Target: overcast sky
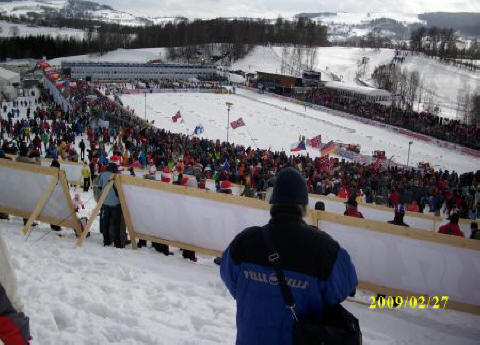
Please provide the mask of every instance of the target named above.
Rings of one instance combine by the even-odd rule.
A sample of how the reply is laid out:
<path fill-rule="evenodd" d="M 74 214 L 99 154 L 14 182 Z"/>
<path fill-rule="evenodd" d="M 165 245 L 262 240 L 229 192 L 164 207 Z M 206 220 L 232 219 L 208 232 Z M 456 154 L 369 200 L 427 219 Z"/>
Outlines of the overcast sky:
<path fill-rule="evenodd" d="M 279 15 L 288 16 L 301 12 L 335 12 L 339 11 L 352 12 L 392 12 L 415 13 L 443 11 L 458 12 L 480 12 L 480 0 L 326 0 L 320 1 L 316 0 L 97 0 L 97 2 L 109 5 L 116 9 L 147 16 L 173 16 L 178 15 L 193 18 L 245 16 L 252 17 L 266 17 L 273 18 Z"/>

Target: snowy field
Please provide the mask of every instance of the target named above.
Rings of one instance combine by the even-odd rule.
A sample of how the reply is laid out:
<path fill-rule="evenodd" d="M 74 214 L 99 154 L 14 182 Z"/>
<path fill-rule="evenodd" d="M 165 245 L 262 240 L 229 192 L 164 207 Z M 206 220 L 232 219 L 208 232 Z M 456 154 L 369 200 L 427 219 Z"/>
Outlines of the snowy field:
<path fill-rule="evenodd" d="M 141 49 L 119 49 L 112 51 L 110 51 L 103 55 L 98 54 L 73 56 L 57 58 L 49 60 L 48 63 L 54 66 L 61 66 L 62 61 L 69 62 L 75 61 L 76 62 L 110 62 L 114 63 L 118 62 L 131 63 L 145 63 L 150 60 L 159 59 L 165 59 L 167 50 L 166 48 L 145 48 Z"/>
<path fill-rule="evenodd" d="M 299 135 L 305 135 L 308 139 L 321 133 L 323 143 L 333 140 L 345 143 L 356 143 L 361 145 L 361 154 L 371 154 L 375 150 L 385 150 L 388 157 L 394 156 L 393 161 L 406 164 L 408 152 L 408 143 L 412 138 L 383 129 L 363 124 L 354 120 L 344 119 L 326 112 L 309 109 L 268 96 L 237 88 L 237 95 L 198 94 L 194 93 L 170 94 L 147 94 L 147 120 L 155 120 L 155 126 L 175 132 L 192 134 L 195 127 L 200 124 L 205 128 L 203 136 L 210 139 L 226 140 L 227 112 L 225 102 L 233 102 L 233 106 L 230 115 L 230 122 L 242 116 L 247 126 L 234 130 L 230 129 L 230 142 L 250 146 L 256 145 L 260 148 L 270 148 L 274 150 L 289 150 L 291 144 L 298 140 Z M 480 166 L 480 160 L 426 142 L 413 139 L 414 143 L 411 147 L 410 164 L 426 161 L 439 168 L 464 172 L 477 170 Z M 138 116 L 144 117 L 145 101 L 144 95 L 125 95 L 121 97 L 124 105 L 134 109 Z M 171 118 L 180 109 L 184 123 L 173 123 Z M 310 150 L 309 154 L 313 156 L 319 155 L 317 150 Z"/>
<path fill-rule="evenodd" d="M 102 238 L 98 231 L 98 222 L 94 223 L 92 235 L 81 248 L 76 247 L 73 232 L 64 228 L 60 237 L 51 232 L 48 225 L 40 223 L 27 239 L 21 232 L 22 222 L 21 218 L 12 217 L 9 221 L 0 220 L 0 231 L 12 253 L 13 265 L 19 279 L 20 294 L 25 305 L 25 311 L 31 319 L 33 345 L 161 345 L 194 345 L 235 344 L 235 303 L 221 281 L 218 266 L 212 263 L 213 258 L 199 255 L 198 263 L 182 260 L 180 250 L 172 248 L 175 256 L 166 257 L 150 248 L 135 251 L 129 248 L 123 250 L 102 247 Z M 354 301 L 344 302 L 344 306 L 360 320 L 365 345 L 405 344 L 460 345 L 478 344 L 480 317 L 460 312 L 437 310 L 370 310 L 367 303 L 370 292 L 359 291 Z M 91 193 L 82 193 L 82 200 L 88 203 L 84 215 L 95 206 Z"/>
<path fill-rule="evenodd" d="M 42 35 L 55 37 L 65 37 L 69 38 L 71 37 L 80 40 L 84 39 L 85 33 L 83 30 L 68 28 L 47 27 L 41 26 L 33 26 L 22 24 L 18 24 L 1 20 L 0 21 L 0 37 L 11 37 L 16 36 L 20 37 L 27 36 L 38 36 Z"/>

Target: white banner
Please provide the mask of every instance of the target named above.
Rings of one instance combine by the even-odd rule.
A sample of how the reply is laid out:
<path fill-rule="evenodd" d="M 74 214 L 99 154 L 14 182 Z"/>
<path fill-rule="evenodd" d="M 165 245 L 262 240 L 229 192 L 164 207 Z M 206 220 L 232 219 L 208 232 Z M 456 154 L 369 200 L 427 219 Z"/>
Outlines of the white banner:
<path fill-rule="evenodd" d="M 73 210 L 73 206 L 64 175 L 59 175 L 58 169 L 52 168 L 47 168 L 37 165 L 13 162 L 8 160 L 0 159 L 0 212 L 3 212 L 28 218 L 47 191 L 53 180 L 59 177 L 50 196 L 47 200 L 38 218 L 39 220 L 76 228 L 79 224 L 76 214 Z"/>
<path fill-rule="evenodd" d="M 403 221 L 411 227 L 433 232 L 437 232 L 441 225 L 448 223 L 447 217 L 435 217 L 430 214 L 426 214 L 407 212 Z M 359 204 L 358 209 L 363 215 L 365 219 L 380 221 L 385 223 L 394 219 L 394 209 L 383 206 L 371 204 Z M 321 201 L 325 203 L 325 212 L 331 212 L 336 214 L 343 215 L 345 211 L 345 205 L 343 200 L 337 198 L 318 195 L 313 194 L 309 194 L 309 208 L 314 210 L 316 202 Z M 469 237 L 471 233 L 470 226 L 470 222 L 467 220 L 461 220 L 459 223 L 460 229 L 464 232 L 466 237 Z"/>
<path fill-rule="evenodd" d="M 353 260 L 360 280 L 378 285 L 412 292 L 418 294 L 432 296 L 449 296 L 453 301 L 480 306 L 480 294 L 475 293 L 480 286 L 480 251 L 462 248 L 429 241 L 424 241 L 400 235 L 370 231 L 360 224 L 356 226 L 339 224 L 335 222 L 320 220 L 318 224 L 320 228 L 328 233 L 347 249 Z"/>
<path fill-rule="evenodd" d="M 148 188 L 137 185 L 122 183 L 122 187 L 131 220 L 136 234 L 142 234 L 156 237 L 162 239 L 190 244 L 196 247 L 219 251 L 223 251 L 238 233 L 247 227 L 255 225 L 265 225 L 270 218 L 268 207 L 261 209 L 249 207 L 245 205 L 229 203 L 185 194 L 172 193 L 166 190 Z M 197 190 L 192 188 L 191 190 L 201 192 L 205 195 L 215 193 Z M 228 198 L 228 195 L 217 195 L 215 196 Z M 158 184 L 162 182 L 151 182 Z"/>

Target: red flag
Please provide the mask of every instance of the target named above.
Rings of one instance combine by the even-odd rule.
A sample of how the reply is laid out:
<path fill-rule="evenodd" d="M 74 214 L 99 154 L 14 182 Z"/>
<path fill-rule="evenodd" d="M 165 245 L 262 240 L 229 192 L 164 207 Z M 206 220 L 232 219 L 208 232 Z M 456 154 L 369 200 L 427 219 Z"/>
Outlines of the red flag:
<path fill-rule="evenodd" d="M 310 140 L 310 145 L 313 149 L 314 148 L 320 147 L 321 143 L 321 135 L 318 135 L 316 136 L 311 139 Z"/>
<path fill-rule="evenodd" d="M 239 127 L 245 126 L 245 124 L 242 118 L 240 117 L 239 119 L 230 123 L 231 127 L 234 129 L 238 128 Z"/>
<path fill-rule="evenodd" d="M 172 121 L 176 123 L 179 118 L 181 118 L 180 110 L 179 109 L 173 117 L 172 116 Z"/>

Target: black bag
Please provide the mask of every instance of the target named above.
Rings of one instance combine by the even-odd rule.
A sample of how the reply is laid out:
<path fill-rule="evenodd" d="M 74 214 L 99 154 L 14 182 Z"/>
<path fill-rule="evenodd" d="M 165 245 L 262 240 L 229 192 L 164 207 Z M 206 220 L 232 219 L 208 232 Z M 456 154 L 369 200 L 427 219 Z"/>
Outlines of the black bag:
<path fill-rule="evenodd" d="M 268 260 L 272 265 L 275 271 L 286 307 L 290 310 L 295 323 L 294 328 L 293 341 L 293 345 L 362 345 L 362 336 L 358 319 L 340 304 L 335 305 L 325 309 L 323 315 L 314 315 L 305 317 L 300 320 L 296 315 L 294 298 L 292 293 L 286 282 L 285 276 L 280 261 L 280 256 L 276 250 L 268 230 L 269 225 L 263 227 L 262 231 L 268 252 Z"/>

